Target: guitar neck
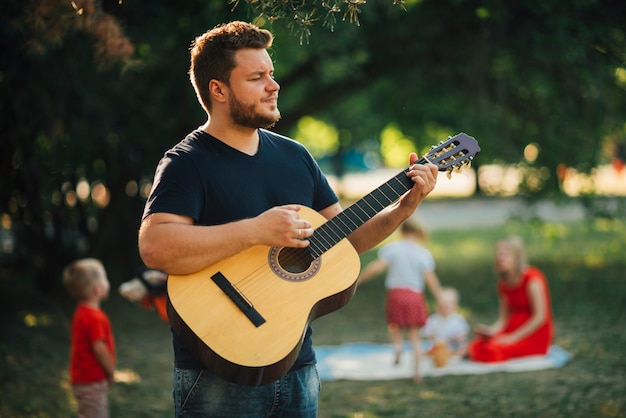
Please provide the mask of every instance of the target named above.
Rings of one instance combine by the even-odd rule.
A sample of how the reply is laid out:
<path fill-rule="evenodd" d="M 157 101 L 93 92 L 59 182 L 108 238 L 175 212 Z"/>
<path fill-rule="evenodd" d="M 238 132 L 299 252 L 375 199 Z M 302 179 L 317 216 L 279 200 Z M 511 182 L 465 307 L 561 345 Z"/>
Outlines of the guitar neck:
<path fill-rule="evenodd" d="M 308 248 L 312 258 L 316 259 L 388 206 L 397 200 L 415 184 L 406 176 L 409 168 L 407 168 L 350 206 L 333 218 L 317 228 L 309 239 L 310 243 Z M 427 161 L 423 158 L 416 162 L 424 165 Z"/>

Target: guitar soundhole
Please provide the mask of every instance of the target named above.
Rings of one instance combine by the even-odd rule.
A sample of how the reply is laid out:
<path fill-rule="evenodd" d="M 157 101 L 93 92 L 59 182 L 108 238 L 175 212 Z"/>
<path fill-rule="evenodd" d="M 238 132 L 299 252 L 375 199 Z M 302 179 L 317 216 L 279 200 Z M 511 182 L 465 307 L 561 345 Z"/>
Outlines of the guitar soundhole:
<path fill-rule="evenodd" d="M 321 258 L 313 259 L 307 249 L 284 247 L 272 247 L 269 252 L 268 257 L 269 264 L 274 273 L 282 279 L 290 281 L 302 281 L 307 280 L 314 276 L 319 271 L 321 264 Z"/>

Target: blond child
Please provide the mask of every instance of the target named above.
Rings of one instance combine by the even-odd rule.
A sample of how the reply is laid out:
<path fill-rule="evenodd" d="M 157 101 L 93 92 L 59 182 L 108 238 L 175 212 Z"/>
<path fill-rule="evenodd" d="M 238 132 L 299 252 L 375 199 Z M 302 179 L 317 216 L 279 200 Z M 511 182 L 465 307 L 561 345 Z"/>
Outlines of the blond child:
<path fill-rule="evenodd" d="M 463 357 L 466 353 L 469 328 L 467 321 L 458 311 L 459 296 L 457 290 L 451 287 L 442 287 L 439 296 L 437 303 L 436 312 L 430 315 L 422 331 L 422 335 L 433 343 L 428 353 L 432 356 L 436 366 L 441 367 L 445 365 L 450 357 L 454 356 L 459 357 Z"/>
<path fill-rule="evenodd" d="M 91 258 L 74 261 L 66 267 L 63 273 L 63 282 L 69 294 L 78 301 L 72 320 L 71 335 L 70 362 L 69 368 L 71 388 L 78 405 L 78 418 L 109 418 L 108 391 L 108 385 L 113 382 L 115 363 L 115 345 L 111 326 L 108 317 L 100 308 L 100 303 L 109 296 L 110 285 L 104 267 L 99 260 Z"/>

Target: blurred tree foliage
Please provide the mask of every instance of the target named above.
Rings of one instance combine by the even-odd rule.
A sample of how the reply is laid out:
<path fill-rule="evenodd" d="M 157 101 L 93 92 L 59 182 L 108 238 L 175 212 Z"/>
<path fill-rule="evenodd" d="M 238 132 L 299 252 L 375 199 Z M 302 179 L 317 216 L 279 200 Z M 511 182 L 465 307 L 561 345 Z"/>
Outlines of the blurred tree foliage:
<path fill-rule="evenodd" d="M 122 281 L 139 263 L 135 242 L 146 190 L 161 154 L 205 119 L 186 76 L 190 40 L 216 24 L 233 19 L 252 20 L 276 33 L 274 56 L 277 78 L 282 87 L 280 104 L 283 117 L 275 130 L 289 135 L 303 116 L 313 116 L 333 127 L 337 134 L 337 156 L 365 141 L 380 140 L 380 133 L 391 124 L 421 149 L 461 130 L 476 137 L 484 150 L 475 163 L 520 163 L 527 143 L 538 144 L 539 156 L 527 166 L 546 169 L 539 187 L 529 188 L 528 193 L 559 193 L 558 164 L 587 170 L 608 158 L 603 143 L 626 144 L 626 2 L 619 0 L 531 0 L 523 2 L 440 0 L 317 2 L 252 1 L 240 2 L 196 0 L 173 2 L 94 0 L 4 0 L 0 6 L 0 179 L 0 217 L 17 241 L 12 251 L 0 251 L 0 263 L 33 268 L 44 291 L 57 287 L 61 267 L 77 256 L 92 255 L 119 267 Z"/>

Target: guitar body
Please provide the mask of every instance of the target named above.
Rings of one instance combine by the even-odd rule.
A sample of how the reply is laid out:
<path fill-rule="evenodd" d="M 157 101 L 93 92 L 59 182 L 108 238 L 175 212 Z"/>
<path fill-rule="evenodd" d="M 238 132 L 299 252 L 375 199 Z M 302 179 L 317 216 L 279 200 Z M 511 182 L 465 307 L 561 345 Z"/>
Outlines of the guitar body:
<path fill-rule="evenodd" d="M 193 274 L 187 275 L 170 275 L 168 279 L 168 313 L 174 332 L 190 344 L 207 368 L 228 381 L 245 385 L 258 385 L 268 383 L 285 374 L 294 363 L 300 350 L 306 328 L 312 320 L 346 305 L 354 293 L 360 268 L 359 256 L 347 239 L 343 239 L 314 261 L 305 271 L 294 273 L 284 270 L 277 261 L 276 253 L 281 250 L 274 247 L 256 246 Z M 217 274 L 228 281 L 263 320 L 261 324 L 255 324 L 233 300 L 212 279 Z M 308 220 L 314 228 L 327 221 L 324 217 L 311 209 L 303 207 L 300 212 L 301 218 Z"/>

